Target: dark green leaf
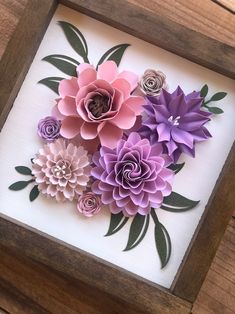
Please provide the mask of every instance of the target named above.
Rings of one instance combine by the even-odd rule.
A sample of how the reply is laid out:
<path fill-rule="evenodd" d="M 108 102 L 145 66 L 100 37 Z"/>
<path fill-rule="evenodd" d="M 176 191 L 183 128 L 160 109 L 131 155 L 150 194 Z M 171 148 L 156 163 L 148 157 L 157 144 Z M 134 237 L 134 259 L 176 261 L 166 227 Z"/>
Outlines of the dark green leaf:
<path fill-rule="evenodd" d="M 126 247 L 123 251 L 127 251 L 134 248 L 135 247 L 142 241 L 147 231 L 149 224 L 149 215 L 145 215 L 145 216 L 138 214 L 134 217 L 134 218 L 131 225 L 129 235 L 128 242 Z"/>
<path fill-rule="evenodd" d="M 64 73 L 69 75 L 72 76 L 77 76 L 76 68 L 79 64 L 79 62 L 74 59 L 64 55 L 55 54 L 53 55 L 49 55 L 42 59 L 43 61 L 47 61 L 48 62 L 60 70 Z"/>
<path fill-rule="evenodd" d="M 207 107 L 208 111 L 210 111 L 211 113 L 218 114 L 222 114 L 224 111 L 221 109 L 217 107 L 208 107 L 210 106 Z"/>
<path fill-rule="evenodd" d="M 39 186 L 35 185 L 30 192 L 29 198 L 31 202 L 35 200 L 38 196 L 40 192 L 39 193 L 38 187 Z"/>
<path fill-rule="evenodd" d="M 20 181 L 16 182 L 9 186 L 9 189 L 14 191 L 18 191 L 24 189 L 31 181 L 32 183 L 31 179 L 30 181 Z"/>
<path fill-rule="evenodd" d="M 219 92 L 215 94 L 211 97 L 210 101 L 217 101 L 221 100 L 226 97 L 227 93 L 225 92 Z"/>
<path fill-rule="evenodd" d="M 194 201 L 187 198 L 177 193 L 173 192 L 168 196 L 163 199 L 163 205 L 160 207 L 163 209 L 172 212 L 183 212 L 191 209 L 195 207 L 199 202 L 200 201 Z"/>
<path fill-rule="evenodd" d="M 171 254 L 171 240 L 169 235 L 165 227 L 159 222 L 155 225 L 154 234 L 155 232 L 155 242 L 158 253 L 160 258 L 161 264 L 161 268 L 164 268 L 167 264 L 170 258 Z"/>
<path fill-rule="evenodd" d="M 207 96 L 208 92 L 208 86 L 206 83 L 202 88 L 200 92 L 200 96 L 205 98 Z"/>
<path fill-rule="evenodd" d="M 23 166 L 16 166 L 15 169 L 18 173 L 25 175 L 32 175 L 32 172 L 30 168 Z"/>
<path fill-rule="evenodd" d="M 174 171 L 176 175 L 183 167 L 184 167 L 185 163 L 180 163 L 182 164 L 171 164 L 168 168 Z"/>
<path fill-rule="evenodd" d="M 47 77 L 47 78 L 40 80 L 38 83 L 42 84 L 46 86 L 56 93 L 58 94 L 58 86 L 60 81 L 64 79 L 65 78 L 57 77 Z"/>
<path fill-rule="evenodd" d="M 124 216 L 121 211 L 120 213 L 116 214 L 111 214 L 111 216 L 109 228 L 107 234 L 104 236 L 109 236 L 114 234 L 120 230 L 127 222 L 129 218 Z"/>
<path fill-rule="evenodd" d="M 84 60 L 84 62 L 85 62 L 89 63 L 88 56 L 88 49 L 86 41 L 82 33 L 73 25 L 67 22 L 61 21 L 59 21 L 59 24 L 62 28 L 67 39 L 71 46 Z"/>
<path fill-rule="evenodd" d="M 120 44 L 116 46 L 115 46 L 110 49 L 102 56 L 97 65 L 97 67 L 105 61 L 110 60 L 114 61 L 117 65 L 118 67 L 120 63 L 123 55 L 127 47 L 131 45 L 127 44 Z"/>

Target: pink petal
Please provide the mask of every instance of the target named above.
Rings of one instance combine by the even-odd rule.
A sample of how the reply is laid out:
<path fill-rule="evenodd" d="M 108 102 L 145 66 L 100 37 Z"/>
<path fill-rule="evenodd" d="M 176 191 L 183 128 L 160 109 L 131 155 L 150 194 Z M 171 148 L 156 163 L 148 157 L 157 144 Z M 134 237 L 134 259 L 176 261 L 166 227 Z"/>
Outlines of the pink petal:
<path fill-rule="evenodd" d="M 116 77 L 118 72 L 117 66 L 115 62 L 113 61 L 107 61 L 99 65 L 97 73 L 98 77 L 99 78 L 105 80 L 109 82 L 113 81 Z"/>
<path fill-rule="evenodd" d="M 122 94 L 124 96 L 124 100 L 130 96 L 131 91 L 131 87 L 129 82 L 122 78 L 118 78 L 120 79 L 117 79 L 111 84 L 114 88 L 119 90 Z"/>
<path fill-rule="evenodd" d="M 78 83 L 80 88 L 84 86 L 86 86 L 95 81 L 96 79 L 96 74 L 97 74 L 95 70 L 96 69 L 88 68 L 86 69 L 79 74 L 78 79 Z"/>
<path fill-rule="evenodd" d="M 77 78 L 73 77 L 70 79 L 66 79 L 62 80 L 59 84 L 58 91 L 60 96 L 62 97 L 69 96 L 73 96 L 75 97 L 79 89 Z"/>
<path fill-rule="evenodd" d="M 130 129 L 134 125 L 136 120 L 136 116 L 134 112 L 125 105 L 123 104 L 120 110 L 116 116 L 111 120 L 109 120 L 111 123 L 115 125 L 121 129 Z"/>
<path fill-rule="evenodd" d="M 76 97 L 76 103 L 78 104 L 80 100 L 86 97 L 88 93 L 89 93 L 96 90 L 97 88 L 94 84 L 90 84 L 87 86 L 85 86 L 81 88 L 80 89 L 77 94 Z"/>
<path fill-rule="evenodd" d="M 89 140 L 85 140 L 80 137 L 80 134 L 78 137 L 79 140 L 78 145 L 82 145 L 84 148 L 86 150 L 91 154 L 95 153 L 97 150 L 97 148 L 100 143 L 99 138 L 97 137 L 93 139 Z"/>
<path fill-rule="evenodd" d="M 133 91 L 137 86 L 138 81 L 138 77 L 135 73 L 128 71 L 125 71 L 121 72 L 118 76 L 118 78 L 123 78 L 127 81 L 128 81 L 131 87 L 131 91 Z"/>
<path fill-rule="evenodd" d="M 102 129 L 98 136 L 99 136 L 101 144 L 102 145 L 111 148 L 115 148 L 118 141 L 122 137 L 123 133 L 123 131 L 119 128 L 112 124 L 108 123 L 106 123 Z"/>
<path fill-rule="evenodd" d="M 94 66 L 90 64 L 86 63 L 80 63 L 82 64 L 78 65 L 76 69 L 78 77 L 84 70 L 89 69 L 94 69 Z"/>
<path fill-rule="evenodd" d="M 140 115 L 143 110 L 143 105 L 145 105 L 145 99 L 143 97 L 139 96 L 130 96 L 125 102 L 125 103 L 136 115 Z"/>
<path fill-rule="evenodd" d="M 83 122 L 80 118 L 74 117 L 67 117 L 62 121 L 61 130 L 60 128 L 60 133 L 64 138 L 71 139 L 73 138 L 79 133 L 80 129 L 81 126 Z"/>
<path fill-rule="evenodd" d="M 59 120 L 63 120 L 65 117 L 66 116 L 62 115 L 58 109 L 58 105 L 56 104 L 52 109 L 51 113 L 53 117 L 57 118 Z"/>
<path fill-rule="evenodd" d="M 65 98 L 61 99 L 58 103 L 58 109 L 61 114 L 65 116 L 73 115 L 77 115 L 76 105 L 75 98 L 67 96 Z"/>
<path fill-rule="evenodd" d="M 82 126 L 81 125 L 80 133 L 82 138 L 85 139 L 89 140 L 92 139 L 96 138 L 97 134 L 97 131 L 98 123 L 92 123 L 84 122 Z"/>

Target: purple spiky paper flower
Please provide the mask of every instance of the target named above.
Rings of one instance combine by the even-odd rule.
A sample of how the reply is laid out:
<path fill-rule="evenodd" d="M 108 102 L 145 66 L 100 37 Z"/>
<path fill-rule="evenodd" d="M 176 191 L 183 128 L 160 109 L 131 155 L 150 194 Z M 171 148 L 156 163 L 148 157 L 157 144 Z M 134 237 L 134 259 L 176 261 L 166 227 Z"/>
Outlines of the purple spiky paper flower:
<path fill-rule="evenodd" d="M 204 125 L 206 123 L 210 120 L 211 113 L 201 110 L 201 107 L 203 99 L 200 95 L 200 93 L 195 91 L 187 95 L 185 95 L 181 88 L 178 86 L 176 90 L 171 94 L 163 89 L 159 97 L 148 97 L 148 103 L 145 108 L 148 118 L 143 121 L 143 125 L 140 130 L 141 136 L 149 139 L 151 144 L 158 142 L 163 144 L 164 153 L 167 153 L 172 159 L 175 164 L 183 152 L 193 157 L 195 156 L 195 143 L 207 140 L 211 135 Z"/>
<path fill-rule="evenodd" d="M 113 215 L 122 212 L 126 216 L 133 216 L 137 214 L 145 215 L 149 213 L 152 207 L 159 208 L 163 202 L 163 198 L 171 193 L 174 174 L 172 170 L 165 168 L 169 165 L 170 159 L 168 156 L 162 154 L 162 146 L 157 143 L 151 147 L 149 139 L 142 139 L 138 133 L 132 132 L 126 140 L 120 139 L 116 148 L 112 149 L 102 146 L 99 152 L 93 155 L 93 161 L 95 165 L 91 173 L 95 180 L 92 186 L 93 192 L 101 196 L 102 203 L 108 205 Z"/>

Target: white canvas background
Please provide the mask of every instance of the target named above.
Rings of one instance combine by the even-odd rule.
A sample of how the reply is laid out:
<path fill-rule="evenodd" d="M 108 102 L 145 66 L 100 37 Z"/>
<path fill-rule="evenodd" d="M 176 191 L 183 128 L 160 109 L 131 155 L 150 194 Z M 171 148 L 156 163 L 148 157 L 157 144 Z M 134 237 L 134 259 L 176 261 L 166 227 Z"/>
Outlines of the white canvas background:
<path fill-rule="evenodd" d="M 126 269 L 165 287 L 169 288 L 174 278 L 220 172 L 233 142 L 235 131 L 235 94 L 234 81 L 129 35 L 63 6 L 59 6 L 48 28 L 33 62 L 0 135 L 0 212 L 5 214 L 52 236 L 82 249 Z M 67 21 L 77 26 L 83 33 L 88 43 L 90 61 L 96 64 L 104 52 L 113 46 L 122 43 L 131 43 L 124 56 L 120 65 L 120 70 L 126 69 L 131 70 L 141 75 L 146 68 L 160 69 L 166 74 L 170 92 L 180 85 L 186 93 L 199 89 L 206 83 L 210 86 L 209 95 L 219 91 L 226 91 L 229 95 L 218 104 L 226 112 L 222 115 L 216 116 L 207 126 L 214 138 L 196 146 L 196 159 L 184 156 L 179 162 L 186 162 L 184 169 L 176 176 L 173 190 L 193 200 L 201 200 L 200 205 L 194 209 L 185 213 L 172 213 L 160 210 L 157 211 L 159 219 L 167 229 L 172 241 L 172 254 L 169 264 L 161 271 L 159 258 L 155 248 L 154 237 L 154 225 L 151 219 L 147 234 L 139 246 L 129 252 L 122 252 L 127 242 L 129 229 L 129 223 L 118 233 L 110 237 L 104 237 L 109 225 L 109 213 L 105 209 L 102 214 L 88 220 L 77 213 L 75 203 L 58 204 L 41 196 L 31 204 L 28 198 L 30 187 L 18 192 L 8 191 L 8 186 L 14 182 L 25 178 L 14 170 L 14 166 L 21 165 L 30 166 L 30 161 L 42 144 L 36 133 L 37 124 L 39 119 L 50 114 L 56 95 L 46 87 L 36 83 L 41 79 L 50 76 L 66 76 L 47 62 L 41 62 L 42 58 L 50 54 L 64 54 L 76 59 L 81 60 L 68 43 L 61 29 L 56 22 L 61 20 Z"/>

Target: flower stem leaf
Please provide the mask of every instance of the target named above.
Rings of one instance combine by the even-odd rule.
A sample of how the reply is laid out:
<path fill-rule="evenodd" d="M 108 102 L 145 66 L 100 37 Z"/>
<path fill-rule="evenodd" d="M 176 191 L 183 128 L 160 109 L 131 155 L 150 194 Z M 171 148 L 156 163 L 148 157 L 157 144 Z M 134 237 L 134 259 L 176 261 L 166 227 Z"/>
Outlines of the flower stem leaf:
<path fill-rule="evenodd" d="M 56 93 L 58 94 L 58 90 L 59 82 L 65 78 L 57 77 L 47 77 L 47 78 L 40 80 L 38 83 L 42 84 L 46 86 Z"/>
<path fill-rule="evenodd" d="M 201 88 L 200 95 L 200 96 L 205 98 L 207 96 L 208 92 L 208 85 L 206 84 Z"/>
<path fill-rule="evenodd" d="M 176 174 L 181 171 L 185 164 L 186 163 L 182 163 L 180 164 L 171 164 L 168 168 L 174 171 L 175 173 Z"/>
<path fill-rule="evenodd" d="M 155 243 L 157 251 L 158 252 L 161 263 L 161 268 L 163 269 L 167 264 L 170 258 L 171 254 L 171 240 L 169 235 L 165 227 L 159 222 L 155 225 L 154 233 L 155 237 Z"/>
<path fill-rule="evenodd" d="M 132 249 L 138 245 L 143 239 L 148 229 L 149 223 L 149 215 L 144 215 L 136 214 L 132 222 L 130 229 L 128 241 L 126 248 L 125 247 L 124 251 L 127 251 Z"/>
<path fill-rule="evenodd" d="M 29 198 L 31 202 L 35 200 L 39 195 L 39 193 L 40 193 L 37 185 L 35 185 L 30 192 L 29 197 Z"/>
<path fill-rule="evenodd" d="M 64 34 L 65 34 L 66 38 L 73 49 L 83 58 L 84 62 L 89 63 L 88 56 L 88 47 L 85 38 L 81 32 L 73 25 L 67 22 L 63 21 L 58 21 L 59 24 L 63 30 Z"/>
<path fill-rule="evenodd" d="M 217 114 L 221 114 L 225 112 L 220 108 L 216 107 L 208 107 L 210 106 L 207 107 L 208 111 L 210 111 L 212 113 Z"/>
<path fill-rule="evenodd" d="M 172 212 L 183 212 L 191 209 L 198 205 L 199 201 L 194 201 L 187 198 L 175 192 L 172 192 L 170 195 L 164 198 L 163 203 L 161 207 L 161 209 Z"/>
<path fill-rule="evenodd" d="M 225 92 L 219 92 L 215 94 L 211 97 L 210 101 L 217 101 L 221 100 L 226 97 L 227 93 Z"/>
<path fill-rule="evenodd" d="M 64 55 L 56 54 L 54 54 L 44 57 L 42 60 L 47 62 L 54 66 L 61 71 L 66 74 L 72 76 L 77 76 L 76 68 L 80 63 L 74 59 Z"/>
<path fill-rule="evenodd" d="M 14 191 L 18 191 L 23 189 L 28 186 L 28 184 L 34 181 L 35 180 L 30 180 L 28 181 L 18 181 L 9 186 L 9 189 Z"/>
<path fill-rule="evenodd" d="M 16 166 L 15 169 L 18 173 L 25 175 L 29 175 L 32 176 L 32 172 L 30 168 L 23 166 Z"/>
<path fill-rule="evenodd" d="M 110 49 L 102 56 L 97 65 L 97 67 L 105 61 L 112 60 L 110 61 L 114 61 L 118 67 L 120 63 L 123 55 L 128 46 L 131 46 L 128 44 L 120 44 L 115 46 Z"/>
<path fill-rule="evenodd" d="M 121 211 L 120 213 L 116 214 L 111 214 L 110 224 L 109 227 L 108 231 L 105 235 L 105 236 L 109 236 L 114 234 L 120 230 L 127 222 L 129 218 L 124 216 Z"/>

